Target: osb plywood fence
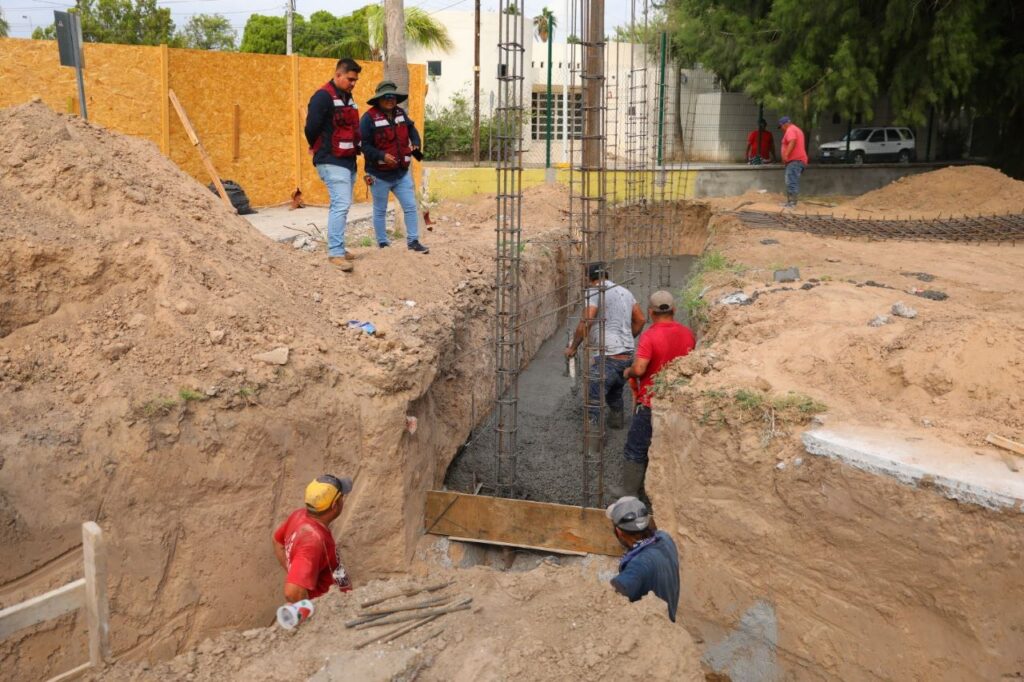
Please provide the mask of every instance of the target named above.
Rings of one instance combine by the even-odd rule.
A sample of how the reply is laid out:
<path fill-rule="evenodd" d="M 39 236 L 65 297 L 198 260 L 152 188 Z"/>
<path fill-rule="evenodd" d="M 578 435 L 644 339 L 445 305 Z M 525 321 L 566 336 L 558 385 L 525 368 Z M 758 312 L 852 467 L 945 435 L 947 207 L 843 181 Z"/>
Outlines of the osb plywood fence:
<path fill-rule="evenodd" d="M 90 120 L 113 130 L 148 139 L 198 181 L 207 184 L 210 178 L 168 100 L 168 90 L 175 91 L 222 178 L 238 181 L 257 207 L 285 202 L 297 186 L 301 188 L 307 203 L 326 204 L 329 199 L 307 152 L 303 130 L 308 97 L 332 76 L 336 59 L 172 49 L 165 46 L 134 46 L 91 43 L 85 45 L 85 89 Z M 56 42 L 40 40 L 0 39 L 0 108 L 25 103 L 37 97 L 59 112 L 79 112 L 74 69 L 60 66 Z M 410 98 L 405 106 L 422 132 L 426 79 L 424 65 L 410 65 Z M 362 110 L 383 76 L 382 62 L 361 62 L 363 68 L 354 95 Z M 370 200 L 365 184 L 359 181 L 354 192 L 357 202 Z M 418 186 L 420 165 L 413 163 Z"/>

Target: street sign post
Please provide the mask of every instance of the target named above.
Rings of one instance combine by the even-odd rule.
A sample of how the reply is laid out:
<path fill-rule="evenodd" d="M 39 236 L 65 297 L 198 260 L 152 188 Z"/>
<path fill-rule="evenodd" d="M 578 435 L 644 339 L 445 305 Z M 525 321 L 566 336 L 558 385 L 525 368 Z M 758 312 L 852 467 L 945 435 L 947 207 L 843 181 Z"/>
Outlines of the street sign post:
<path fill-rule="evenodd" d="M 83 42 L 80 18 L 77 13 L 54 10 L 54 15 L 56 34 L 61 65 L 75 67 L 77 76 L 78 95 L 82 119 L 88 120 L 87 107 L 85 98 L 83 74 L 84 64 L 84 57 L 82 47 Z"/>

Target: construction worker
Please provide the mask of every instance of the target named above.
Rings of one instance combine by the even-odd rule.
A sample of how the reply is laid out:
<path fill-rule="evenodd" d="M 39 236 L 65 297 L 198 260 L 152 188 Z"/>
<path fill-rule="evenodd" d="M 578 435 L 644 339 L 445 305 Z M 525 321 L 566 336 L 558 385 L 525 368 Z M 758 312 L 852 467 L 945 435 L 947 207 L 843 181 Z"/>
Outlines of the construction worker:
<path fill-rule="evenodd" d="M 345 272 L 352 272 L 355 255 L 345 249 L 345 237 L 348 212 L 351 205 L 356 173 L 356 158 L 360 152 L 359 115 L 357 106 L 351 94 L 359 78 L 361 66 L 348 57 L 337 61 L 334 77 L 315 92 L 309 101 L 304 133 L 309 145 L 309 153 L 320 177 L 328 189 L 330 200 L 327 227 L 328 262 Z"/>
<path fill-rule="evenodd" d="M 796 208 L 799 192 L 800 178 L 808 162 L 808 157 L 806 151 L 805 136 L 802 130 L 794 124 L 788 116 L 782 116 L 778 122 L 778 126 L 783 132 L 783 136 L 780 149 L 782 162 L 784 166 L 784 176 L 787 194 L 787 200 L 782 208 Z"/>
<path fill-rule="evenodd" d="M 611 490 L 618 496 L 640 496 L 648 463 L 648 453 L 652 439 L 651 396 L 654 376 L 668 363 L 691 352 L 695 346 L 695 337 L 690 329 L 674 320 L 675 308 L 674 298 L 670 292 L 661 290 L 650 295 L 648 311 L 652 325 L 640 336 L 635 361 L 623 371 L 623 379 L 639 378 L 637 402 L 624 449 L 623 484 L 621 488 Z"/>
<path fill-rule="evenodd" d="M 419 134 L 413 122 L 399 104 L 407 99 L 407 95 L 399 92 L 396 84 L 391 81 L 384 81 L 379 84 L 373 97 L 367 101 L 372 106 L 362 117 L 360 127 L 364 156 L 366 160 L 365 178 L 373 199 L 373 224 L 378 247 L 382 249 L 391 245 L 386 232 L 386 214 L 389 194 L 393 194 L 403 210 L 405 224 L 407 249 L 426 255 L 430 250 L 419 241 L 419 223 L 414 182 L 409 170 L 413 157 L 421 159 Z"/>
<path fill-rule="evenodd" d="M 651 592 L 667 603 L 669 619 L 675 623 L 680 591 L 678 550 L 672 538 L 666 533 L 657 529 L 646 505 L 635 497 L 627 496 L 619 499 L 607 508 L 606 515 L 612 522 L 615 536 L 627 552 L 619 562 L 619 574 L 610 581 L 614 589 L 634 602 Z"/>
<path fill-rule="evenodd" d="M 342 564 L 329 526 L 342 512 L 345 497 L 352 489 L 352 479 L 323 474 L 308 484 L 305 491 L 305 507 L 295 511 L 274 531 L 273 538 L 275 555 L 285 572 L 284 596 L 289 603 L 316 598 L 328 592 L 331 585 L 335 583 L 342 592 L 352 591 L 351 582 Z"/>
<path fill-rule="evenodd" d="M 587 401 L 588 414 L 592 423 L 597 423 L 602 398 L 609 406 L 608 427 L 620 429 L 624 425 L 623 370 L 632 364 L 635 338 L 643 328 L 645 320 L 642 310 L 629 290 L 608 279 L 606 266 L 602 264 L 591 264 L 588 268 L 589 287 L 586 293 L 586 307 L 572 339 L 565 350 L 565 356 L 572 359 L 585 336 L 589 335 L 589 346 L 593 353 L 589 370 L 589 393 Z M 599 328 L 595 322 L 599 313 L 599 289 L 604 289 L 604 349 L 600 346 Z M 601 369 L 598 357 L 602 352 L 605 357 L 603 383 L 600 374 Z"/>
<path fill-rule="evenodd" d="M 766 163 L 772 163 L 774 160 L 774 142 L 773 135 L 767 129 L 767 123 L 763 118 L 759 120 L 757 130 L 753 131 L 749 134 L 747 142 L 746 157 L 748 164 L 753 165 L 760 165 Z"/>

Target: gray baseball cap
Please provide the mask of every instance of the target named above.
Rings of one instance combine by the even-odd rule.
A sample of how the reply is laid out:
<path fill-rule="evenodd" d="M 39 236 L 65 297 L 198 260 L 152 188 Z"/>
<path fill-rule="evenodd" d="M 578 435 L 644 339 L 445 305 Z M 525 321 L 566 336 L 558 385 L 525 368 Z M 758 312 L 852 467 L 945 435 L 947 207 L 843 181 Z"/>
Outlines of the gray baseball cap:
<path fill-rule="evenodd" d="M 650 308 L 658 312 L 669 312 L 675 308 L 675 301 L 673 295 L 669 292 L 662 289 L 651 294 L 649 301 Z"/>
<path fill-rule="evenodd" d="M 606 511 L 606 515 L 616 527 L 628 532 L 637 532 L 645 530 L 650 522 L 650 513 L 645 504 L 636 497 L 628 496 L 621 498 L 609 506 Z"/>

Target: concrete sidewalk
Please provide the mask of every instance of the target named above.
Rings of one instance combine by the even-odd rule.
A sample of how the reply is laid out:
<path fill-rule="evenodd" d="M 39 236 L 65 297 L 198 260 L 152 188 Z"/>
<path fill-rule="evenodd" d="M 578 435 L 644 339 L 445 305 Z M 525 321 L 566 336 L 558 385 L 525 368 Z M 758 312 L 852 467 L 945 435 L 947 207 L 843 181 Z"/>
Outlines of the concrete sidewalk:
<path fill-rule="evenodd" d="M 311 235 L 323 240 L 326 236 L 328 209 L 324 207 L 307 206 L 301 209 L 291 210 L 288 204 L 258 209 L 257 213 L 244 216 L 256 229 L 274 241 L 289 242 L 298 236 Z M 346 229 L 346 242 L 350 243 L 372 234 L 372 203 L 355 203 L 350 207 Z M 394 215 L 394 208 L 390 205 L 387 214 L 387 225 L 391 227 Z"/>

